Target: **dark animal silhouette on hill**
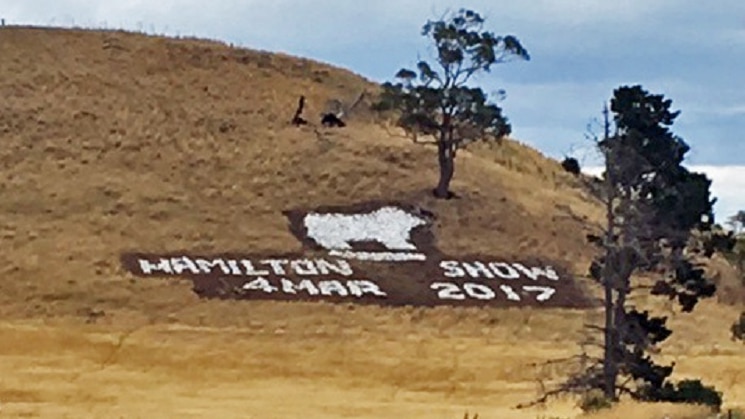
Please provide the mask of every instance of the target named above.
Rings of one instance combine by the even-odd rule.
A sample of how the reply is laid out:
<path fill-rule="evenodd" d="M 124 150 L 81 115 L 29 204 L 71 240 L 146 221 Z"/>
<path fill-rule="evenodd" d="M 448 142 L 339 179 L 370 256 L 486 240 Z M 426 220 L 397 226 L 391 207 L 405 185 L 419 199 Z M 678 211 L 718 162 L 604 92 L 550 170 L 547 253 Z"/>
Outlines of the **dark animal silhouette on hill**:
<path fill-rule="evenodd" d="M 308 123 L 306 120 L 301 117 L 301 115 L 303 111 L 305 103 L 305 98 L 304 96 L 300 96 L 297 109 L 291 122 L 293 125 L 298 126 L 303 125 L 307 125 Z"/>
<path fill-rule="evenodd" d="M 332 113 L 327 113 L 322 115 L 321 122 L 323 126 L 330 127 L 345 127 L 346 123 L 341 120 L 338 116 Z"/>
<path fill-rule="evenodd" d="M 343 110 L 337 113 L 329 112 L 321 113 L 321 124 L 326 127 L 345 127 L 346 123 L 340 117 L 344 114 Z M 301 95 L 299 99 L 297 109 L 291 121 L 291 124 L 296 126 L 305 125 L 309 125 L 308 121 L 301 116 L 305 106 L 305 96 Z"/>
<path fill-rule="evenodd" d="M 568 157 L 563 160 L 561 164 L 564 170 L 575 175 L 576 176 L 580 174 L 581 170 L 579 162 L 574 158 Z"/>

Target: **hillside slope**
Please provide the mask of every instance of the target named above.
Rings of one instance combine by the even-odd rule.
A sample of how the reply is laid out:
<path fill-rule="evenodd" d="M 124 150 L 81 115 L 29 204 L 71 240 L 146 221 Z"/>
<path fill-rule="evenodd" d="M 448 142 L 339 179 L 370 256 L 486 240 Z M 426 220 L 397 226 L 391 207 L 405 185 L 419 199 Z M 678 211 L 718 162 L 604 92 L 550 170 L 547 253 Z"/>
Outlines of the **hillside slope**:
<path fill-rule="evenodd" d="M 434 211 L 437 248 L 450 255 L 475 254 L 556 260 L 582 276 L 592 255 L 584 236 L 601 217 L 601 208 L 556 163 L 514 141 L 492 146 L 481 145 L 459 155 L 453 188 L 463 199 L 436 202 L 428 192 L 437 179 L 435 151 L 402 138 L 396 131 L 374 123 L 363 107 L 343 130 L 319 127 L 317 117 L 330 99 L 348 102 L 376 86 L 358 75 L 309 60 L 228 47 L 218 42 L 153 37 L 132 33 L 0 27 L 0 266 L 0 413 L 52 417 L 245 417 L 246 411 L 261 417 L 462 417 L 463 411 L 477 409 L 485 417 L 535 417 L 536 413 L 516 412 L 509 407 L 535 395 L 535 371 L 527 364 L 574 353 L 582 325 L 598 313 L 578 310 L 394 309 L 325 304 L 198 300 L 186 281 L 135 278 L 120 267 L 121 252 L 293 252 L 301 249 L 282 211 L 381 200 L 403 201 Z M 744 371 L 727 367 L 742 356 L 732 344 L 711 353 L 710 341 L 726 341 L 727 330 L 717 320 L 734 314 L 732 309 L 709 303 L 701 309 L 707 316 L 672 343 L 682 374 L 706 372 L 736 400 L 745 393 L 739 379 Z M 293 127 L 288 124 L 300 95 L 307 96 L 306 117 L 317 126 Z M 574 407 L 564 402 L 558 410 L 570 415 Z M 686 348 L 686 342 L 701 342 L 701 347 Z M 713 355 L 703 362 L 695 353 Z"/>
<path fill-rule="evenodd" d="M 452 254 L 477 253 L 509 257 L 544 257 L 575 264 L 584 271 L 588 249 L 583 236 L 588 229 L 577 220 L 596 218 L 597 207 L 555 163 L 541 157 L 530 160 L 523 156 L 534 153 L 512 143 L 503 147 L 516 155 L 511 166 L 491 164 L 488 152 L 462 155 L 454 186 L 464 199 L 437 203 L 427 193 L 437 176 L 433 150 L 412 143 L 366 121 L 353 119 L 345 130 L 289 126 L 299 94 L 307 97 L 309 119 L 320 113 L 327 100 L 354 98 L 373 85 L 353 74 L 306 60 L 230 48 L 213 42 L 157 38 L 112 32 L 56 31 L 37 29 L 4 29 L 0 41 L 0 91 L 5 99 L 0 110 L 2 195 L 3 241 L 10 244 L 2 288 L 8 316 L 19 311 L 12 301 L 40 298 L 69 314 L 93 292 L 98 303 L 113 308 L 122 303 L 122 293 L 141 293 L 153 285 L 128 283 L 118 267 L 118 255 L 125 250 L 156 252 L 190 249 L 196 252 L 265 251 L 292 251 L 300 248 L 281 212 L 292 208 L 347 204 L 382 199 L 397 199 L 421 205 L 438 214 L 437 235 L 439 249 Z M 126 306 L 145 304 L 139 295 Z M 23 308 L 30 315 L 33 305 L 26 301 Z"/>

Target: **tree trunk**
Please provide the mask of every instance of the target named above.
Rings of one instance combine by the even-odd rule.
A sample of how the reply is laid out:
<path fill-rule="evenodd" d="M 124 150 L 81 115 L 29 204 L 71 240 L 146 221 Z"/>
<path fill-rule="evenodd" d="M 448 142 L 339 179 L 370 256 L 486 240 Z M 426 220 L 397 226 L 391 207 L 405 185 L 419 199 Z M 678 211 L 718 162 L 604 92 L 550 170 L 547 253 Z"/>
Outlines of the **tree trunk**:
<path fill-rule="evenodd" d="M 607 399 L 616 400 L 618 369 L 616 355 L 619 342 L 616 327 L 616 308 L 614 304 L 614 290 L 617 279 L 617 274 L 612 267 L 612 260 L 616 258 L 617 249 L 615 241 L 616 223 L 614 208 L 614 203 L 617 193 L 614 189 L 614 185 L 611 178 L 611 170 L 610 155 L 606 152 L 604 156 L 605 167 L 606 211 L 606 236 L 604 241 L 605 263 L 602 274 L 604 290 L 604 303 L 605 317 L 603 362 L 604 394 Z M 609 112 L 606 104 L 603 110 L 604 120 L 604 135 L 603 140 L 607 141 L 610 137 L 610 127 Z"/>
<path fill-rule="evenodd" d="M 603 373 L 604 379 L 604 394 L 607 399 L 612 400 L 616 400 L 616 382 L 618 374 L 618 368 L 616 356 L 615 356 L 618 343 L 615 318 L 616 310 L 614 306 L 613 289 L 613 275 L 607 267 L 603 276 L 604 282 L 604 312 L 605 316 L 604 335 Z"/>
<path fill-rule="evenodd" d="M 440 173 L 438 184 L 434 191 L 434 197 L 442 199 L 449 199 L 453 196 L 449 189 L 451 181 L 454 175 L 454 159 L 455 155 L 453 147 L 450 141 L 441 139 L 438 143 L 438 158 Z"/>

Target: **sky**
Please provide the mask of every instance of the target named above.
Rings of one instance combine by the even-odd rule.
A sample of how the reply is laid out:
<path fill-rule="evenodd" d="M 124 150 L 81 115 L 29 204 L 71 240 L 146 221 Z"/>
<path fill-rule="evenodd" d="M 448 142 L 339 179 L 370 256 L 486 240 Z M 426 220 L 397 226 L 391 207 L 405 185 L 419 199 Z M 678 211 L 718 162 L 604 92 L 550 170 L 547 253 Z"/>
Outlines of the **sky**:
<path fill-rule="evenodd" d="M 488 93 L 504 88 L 508 94 L 500 104 L 513 126 L 513 136 L 554 158 L 575 157 L 585 166 L 596 166 L 600 161 L 585 133 L 617 86 L 640 84 L 647 90 L 673 100 L 673 108 L 682 111 L 671 129 L 691 146 L 686 162 L 693 170 L 704 170 L 714 182 L 713 191 L 720 199 L 716 207 L 718 221 L 745 207 L 745 22 L 745 1 L 741 0 L 530 0 L 473 0 L 468 2 L 439 0 L 382 0 L 370 1 L 334 0 L 157 0 L 0 0 L 0 16 L 9 24 L 128 29 L 160 34 L 213 38 L 248 48 L 282 52 L 311 58 L 346 68 L 377 82 L 389 81 L 400 67 L 411 67 L 421 58 L 431 58 L 432 50 L 420 31 L 426 21 L 463 7 L 479 11 L 486 19 L 486 28 L 500 35 L 515 34 L 532 57 L 528 62 L 518 61 L 497 66 L 489 74 L 476 80 Z"/>

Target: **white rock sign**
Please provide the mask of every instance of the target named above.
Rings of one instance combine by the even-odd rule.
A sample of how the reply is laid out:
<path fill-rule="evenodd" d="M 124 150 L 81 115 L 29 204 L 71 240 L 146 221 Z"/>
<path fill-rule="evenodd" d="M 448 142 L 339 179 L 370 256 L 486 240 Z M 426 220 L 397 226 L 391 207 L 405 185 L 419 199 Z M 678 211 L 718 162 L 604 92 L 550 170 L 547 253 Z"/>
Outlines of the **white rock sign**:
<path fill-rule="evenodd" d="M 307 236 L 326 249 L 334 252 L 333 256 L 375 261 L 392 261 L 425 260 L 427 256 L 418 252 L 411 252 L 419 250 L 411 240 L 412 229 L 427 224 L 427 220 L 393 206 L 387 206 L 368 213 L 356 214 L 332 213 L 309 213 L 305 215 L 303 222 L 307 232 Z M 390 252 L 353 252 L 352 242 L 378 242 Z"/>

